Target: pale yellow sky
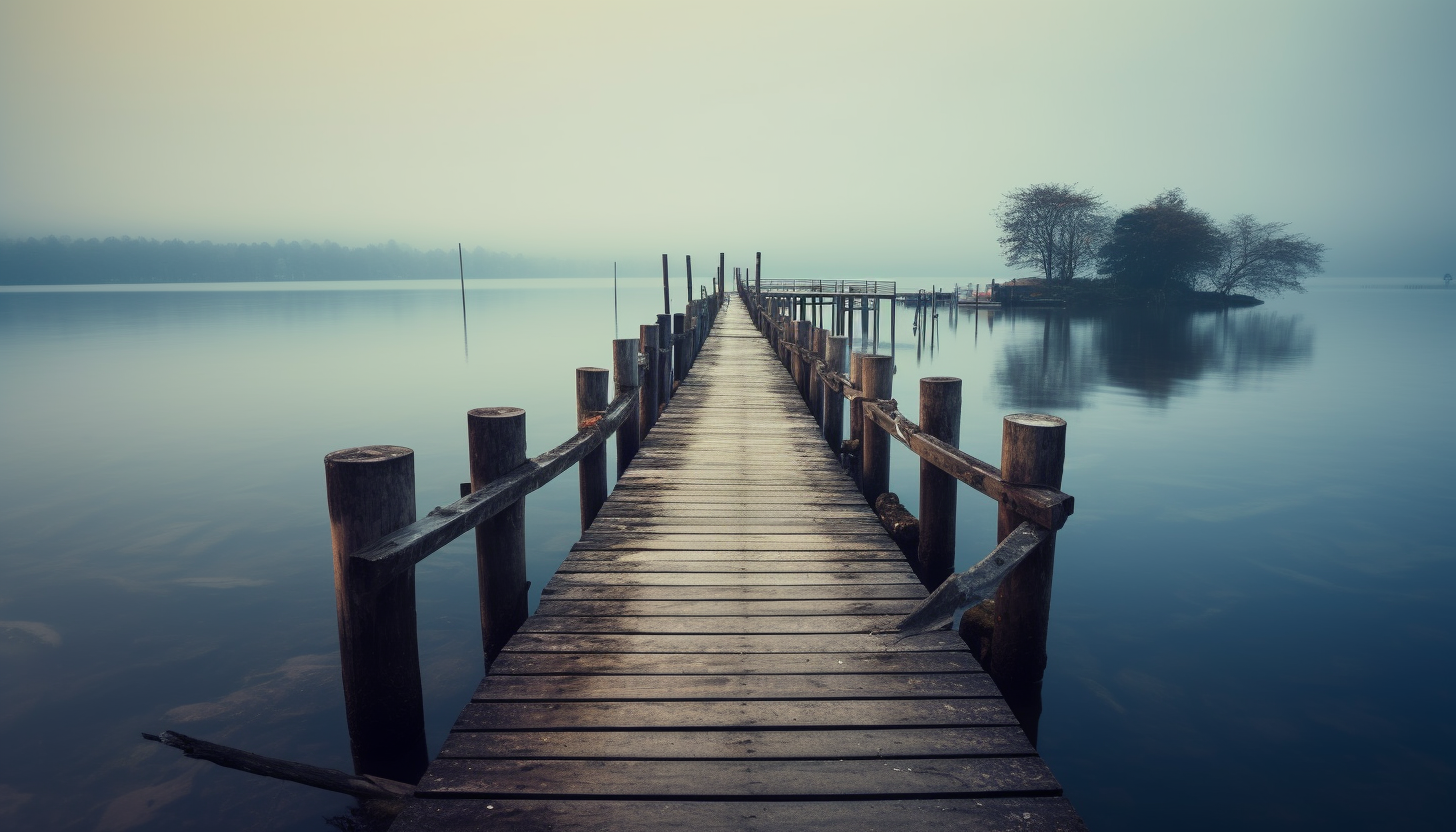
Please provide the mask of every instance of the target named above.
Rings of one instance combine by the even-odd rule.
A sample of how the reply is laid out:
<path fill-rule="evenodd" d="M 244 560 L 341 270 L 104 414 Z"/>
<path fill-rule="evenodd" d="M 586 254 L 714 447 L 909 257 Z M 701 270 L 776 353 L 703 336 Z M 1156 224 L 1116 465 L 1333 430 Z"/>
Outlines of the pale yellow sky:
<path fill-rule="evenodd" d="M 570 3 L 0 2 L 0 235 L 146 236 L 241 241 L 306 238 L 360 244 L 392 239 L 427 248 L 463 243 L 512 252 L 650 264 L 663 251 L 701 256 L 761 250 L 788 269 L 886 274 L 984 274 L 1000 268 L 991 208 L 1012 187 L 1045 181 L 1081 182 L 1126 209 L 1172 186 L 1220 220 L 1240 211 L 1284 222 L 1330 245 L 1330 273 L 1421 273 L 1456 269 L 1453 60 L 1456 2 L 1340 2 Z"/>

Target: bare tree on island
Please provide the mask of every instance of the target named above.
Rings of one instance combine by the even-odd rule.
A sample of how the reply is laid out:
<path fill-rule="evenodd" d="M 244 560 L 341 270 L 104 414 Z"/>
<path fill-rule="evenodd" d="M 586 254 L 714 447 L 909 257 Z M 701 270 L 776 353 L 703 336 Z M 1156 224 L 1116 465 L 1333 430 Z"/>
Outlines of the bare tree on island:
<path fill-rule="evenodd" d="M 1074 185 L 1047 183 L 1016 189 L 1007 193 L 993 214 L 1003 233 L 998 239 L 1009 267 L 1029 267 L 1037 269 L 1049 283 L 1068 283 L 1081 272 L 1089 271 L 1109 229 L 1110 223 L 1102 197 L 1091 190 L 1080 190 Z"/>
<path fill-rule="evenodd" d="M 1323 269 L 1324 244 L 1313 242 L 1303 235 L 1282 234 L 1288 223 L 1261 223 L 1248 213 L 1234 216 L 1220 231 L 1220 255 L 1217 264 L 1199 277 L 1199 284 L 1208 290 L 1224 295 L 1239 292 L 1257 297 L 1269 294 L 1277 295 L 1285 291 L 1304 292 L 1302 280 L 1306 275 L 1320 273 Z"/>

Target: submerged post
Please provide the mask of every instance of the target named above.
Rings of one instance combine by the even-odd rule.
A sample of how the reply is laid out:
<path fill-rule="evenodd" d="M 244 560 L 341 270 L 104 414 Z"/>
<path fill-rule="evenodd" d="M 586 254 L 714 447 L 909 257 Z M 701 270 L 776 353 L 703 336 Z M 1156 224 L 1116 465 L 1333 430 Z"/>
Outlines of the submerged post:
<path fill-rule="evenodd" d="M 868 502 L 873 505 L 879 495 L 888 491 L 890 454 L 890 435 L 872 421 L 867 413 L 862 415 L 861 472 L 860 488 Z M 893 360 L 889 355 L 863 355 L 860 368 L 862 387 L 868 400 L 886 400 L 892 398 Z"/>
<path fill-rule="evenodd" d="M 581 528 L 584 532 L 590 527 L 608 494 L 606 451 L 605 442 L 584 456 L 578 465 Z M 587 427 L 593 419 L 599 420 L 605 413 L 609 403 L 609 370 L 589 367 L 576 369 L 576 413 L 578 430 Z"/>
<path fill-rule="evenodd" d="M 483 651 L 487 668 L 528 615 L 525 545 L 524 503 L 522 499 L 478 525 L 475 529 Z M 513 407 L 489 407 L 470 410 L 467 415 L 471 488 L 477 491 L 512 471 L 526 461 L 525 410 Z"/>
<path fill-rule="evenodd" d="M 1055 548 L 1054 532 L 1003 579 L 997 591 L 994 606 L 994 625 L 988 670 L 1005 695 L 1032 743 L 1036 743 L 1037 725 L 1041 708 L 1041 684 L 1047 661 L 1046 648 Z M 1066 421 L 1050 415 L 1019 413 L 1004 417 L 1001 466 L 1004 483 L 1061 488 L 1065 453 Z M 1026 519 L 1001 505 L 998 509 L 998 543 Z"/>
<path fill-rule="evenodd" d="M 927 588 L 933 590 L 954 572 L 955 557 L 956 509 L 958 480 L 929 462 L 921 459 L 919 476 L 920 510 L 916 571 Z M 922 431 L 954 447 L 959 446 L 962 381 L 958 378 L 944 377 L 921 378 L 919 423 Z"/>
<path fill-rule="evenodd" d="M 393 579 L 379 584 L 369 563 L 351 557 L 387 534 L 416 521 L 413 450 L 397 446 L 369 446 L 336 451 L 325 456 L 326 491 L 332 541 L 340 651 L 347 720 L 355 772 L 416 784 L 428 764 L 416 627 L 414 568 Z"/>
<path fill-rule="evenodd" d="M 615 339 L 613 343 L 613 376 L 616 398 L 634 391 L 640 391 L 641 376 L 638 358 L 640 347 L 640 339 Z M 617 476 L 621 476 L 634 457 L 640 445 L 640 400 L 638 407 L 630 408 L 626 417 L 616 433 L 617 461 Z"/>

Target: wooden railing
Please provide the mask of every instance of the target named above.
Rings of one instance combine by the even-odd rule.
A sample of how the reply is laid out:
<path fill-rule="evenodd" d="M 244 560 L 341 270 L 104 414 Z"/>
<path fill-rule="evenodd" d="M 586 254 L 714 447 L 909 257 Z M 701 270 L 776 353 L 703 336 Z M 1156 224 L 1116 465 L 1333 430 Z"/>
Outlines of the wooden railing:
<path fill-rule="evenodd" d="M 461 484 L 461 499 L 416 518 L 413 450 L 401 446 L 381 445 L 339 450 L 324 457 L 334 561 L 336 600 L 347 719 L 356 773 L 415 784 L 428 764 L 416 628 L 414 565 L 473 528 L 476 533 L 482 643 L 487 667 L 528 615 L 523 499 L 575 465 L 579 471 L 581 529 L 588 528 L 608 495 L 605 442 L 615 434 L 620 475 L 692 366 L 726 297 L 721 269 L 711 293 L 688 302 L 684 313 L 657 316 L 657 323 L 641 327 L 639 338 L 612 341 L 614 394 L 608 402 L 608 371 L 600 368 L 577 369 L 577 434 L 535 458 L 526 458 L 525 410 L 511 407 L 478 408 L 468 413 L 470 483 Z"/>
<path fill-rule="evenodd" d="M 962 382 L 954 377 L 921 378 L 919 424 L 901 414 L 893 397 L 893 356 L 847 352 L 847 339 L 791 315 L 798 306 L 780 290 L 771 296 L 740 280 L 736 288 L 753 320 L 783 362 L 822 429 L 826 441 L 850 471 L 868 502 L 877 507 L 889 487 L 890 441 L 896 440 L 920 458 L 918 538 L 907 556 L 932 596 L 899 625 L 898 631 L 908 634 L 946 626 L 954 612 L 994 595 L 994 628 L 984 645 L 971 645 L 1011 702 L 1019 690 L 1038 689 L 1046 664 L 1045 649 L 1056 532 L 1074 511 L 1074 498 L 1060 490 L 1065 450 L 1066 421 L 1054 416 L 1018 413 L 1003 418 L 1001 465 L 995 466 L 958 449 Z M 957 481 L 998 502 L 998 546 L 971 570 L 954 576 Z M 844 437 L 844 404 L 848 401 L 849 437 Z M 781 283 L 812 292 L 813 286 Z"/>

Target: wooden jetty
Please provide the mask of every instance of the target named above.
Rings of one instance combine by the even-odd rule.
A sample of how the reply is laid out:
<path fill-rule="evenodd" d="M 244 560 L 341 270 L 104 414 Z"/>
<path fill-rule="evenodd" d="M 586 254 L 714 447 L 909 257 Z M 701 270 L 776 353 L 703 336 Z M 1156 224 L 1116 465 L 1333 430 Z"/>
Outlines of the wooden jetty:
<path fill-rule="evenodd" d="M 1055 537 L 1074 505 L 1060 487 L 1065 423 L 1053 417 L 1021 413 L 1005 418 L 1000 468 L 958 450 L 960 380 L 922 378 L 920 423 L 908 422 L 892 400 L 893 358 L 849 351 L 848 303 L 836 302 L 829 330 L 808 319 L 827 287 L 777 285 L 773 294 L 735 268 L 738 303 L 731 304 L 722 257 L 712 290 L 613 346 L 614 397 L 604 368 L 577 372 L 579 433 L 543 455 L 526 459 L 523 411 L 488 407 L 469 412 L 471 479 L 458 502 L 415 518 L 412 451 L 395 445 L 348 449 L 326 457 L 344 685 L 355 775 L 260 757 L 169 732 L 154 739 L 224 765 L 371 798 L 405 801 L 392 830 L 828 830 L 863 829 L 1076 830 L 1085 828 L 1034 746 Z M 472 529 L 476 537 L 486 675 L 432 763 L 426 750 L 414 610 L 413 564 Z M 574 466 L 580 481 L 582 537 L 527 615 L 523 498 Z M 997 500 L 999 545 L 974 568 L 953 576 L 956 490 L 961 482 Z M 891 438 L 921 458 L 920 518 L 876 515 L 888 487 Z M 953 612 L 995 594 L 995 625 L 971 641 L 948 629 Z M 616 436 L 619 480 L 608 494 L 605 442 Z M 914 545 L 884 529 L 916 530 Z"/>

